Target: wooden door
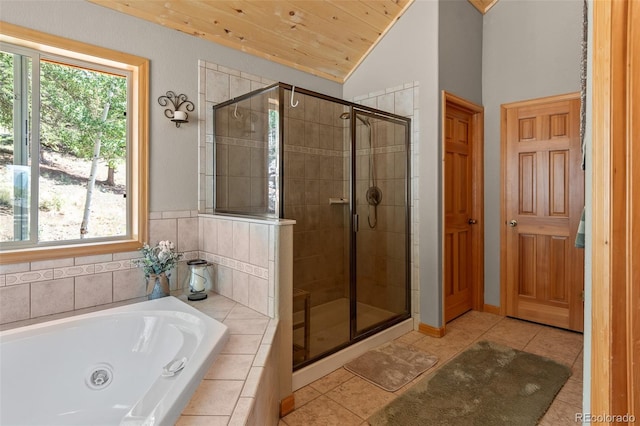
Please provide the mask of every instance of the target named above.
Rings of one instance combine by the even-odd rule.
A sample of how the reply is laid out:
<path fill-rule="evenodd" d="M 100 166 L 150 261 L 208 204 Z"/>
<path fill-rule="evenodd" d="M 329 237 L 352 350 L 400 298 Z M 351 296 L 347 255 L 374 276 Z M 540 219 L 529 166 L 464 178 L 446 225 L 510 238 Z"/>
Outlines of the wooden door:
<path fill-rule="evenodd" d="M 444 317 L 445 323 L 472 309 L 482 309 L 482 304 L 477 298 L 483 292 L 482 279 L 482 236 L 480 220 L 481 215 L 482 179 L 481 174 L 482 152 L 482 108 L 449 94 L 445 93 L 443 127 L 444 161 L 444 206 L 445 216 L 444 239 Z"/>
<path fill-rule="evenodd" d="M 574 247 L 575 238 L 584 204 L 584 173 L 581 168 L 582 158 L 579 133 L 579 118 L 580 106 L 579 93 L 506 105 L 502 109 L 504 202 L 503 258 L 506 274 L 506 313 L 510 316 L 582 332 L 583 318 L 584 250 Z"/>
<path fill-rule="evenodd" d="M 592 142 L 588 154 L 591 160 L 591 222 L 587 224 L 591 234 L 591 327 L 592 334 L 585 338 L 585 344 L 591 344 L 591 413 L 628 413 L 635 416 L 636 422 L 640 414 L 640 303 L 640 177 L 640 88 L 640 2 L 633 0 L 609 2 L 593 2 L 593 74 Z M 603 421 L 602 425 L 623 424 L 614 418 Z"/>

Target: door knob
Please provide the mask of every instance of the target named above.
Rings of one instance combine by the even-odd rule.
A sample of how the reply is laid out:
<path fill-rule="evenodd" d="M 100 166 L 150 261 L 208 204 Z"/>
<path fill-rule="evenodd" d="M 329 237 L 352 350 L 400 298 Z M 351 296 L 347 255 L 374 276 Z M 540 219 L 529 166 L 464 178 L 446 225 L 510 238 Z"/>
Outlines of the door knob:
<path fill-rule="evenodd" d="M 512 220 L 509 222 L 509 226 L 514 227 L 518 226 L 517 225 L 517 221 L 516 220 Z"/>
<path fill-rule="evenodd" d="M 468 219 L 468 224 L 473 225 L 477 223 L 477 220 L 473 219 Z"/>

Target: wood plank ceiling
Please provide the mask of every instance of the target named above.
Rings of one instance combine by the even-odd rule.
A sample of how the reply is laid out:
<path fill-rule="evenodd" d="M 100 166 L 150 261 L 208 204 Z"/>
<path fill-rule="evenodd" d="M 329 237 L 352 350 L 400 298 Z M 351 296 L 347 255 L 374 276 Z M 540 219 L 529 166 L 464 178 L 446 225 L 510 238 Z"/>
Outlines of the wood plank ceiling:
<path fill-rule="evenodd" d="M 87 0 L 93 3 L 210 41 L 341 83 L 345 81 L 408 8 L 414 0 L 181 0 Z M 484 15 L 498 0 L 469 0 Z"/>
<path fill-rule="evenodd" d="M 469 0 L 470 3 L 479 11 L 483 14 L 486 14 L 489 10 L 492 7 L 496 4 L 498 0 Z"/>
<path fill-rule="evenodd" d="M 399 18 L 414 0 L 328 0 L 324 1 L 294 0 L 168 0 L 160 1 L 138 0 L 87 0 L 93 3 L 223 45 L 338 82 L 344 82 Z"/>

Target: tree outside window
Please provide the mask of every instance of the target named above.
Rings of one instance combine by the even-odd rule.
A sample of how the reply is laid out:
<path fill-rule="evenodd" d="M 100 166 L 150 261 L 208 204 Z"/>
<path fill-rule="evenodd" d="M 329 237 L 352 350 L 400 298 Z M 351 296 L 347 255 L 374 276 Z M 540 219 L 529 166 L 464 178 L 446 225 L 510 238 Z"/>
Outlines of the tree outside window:
<path fill-rule="evenodd" d="M 2 22 L 0 29 L 0 253 L 0 263 L 11 263 L 137 250 L 147 238 L 148 222 L 148 81 L 149 61 L 144 58 L 47 34 Z"/>

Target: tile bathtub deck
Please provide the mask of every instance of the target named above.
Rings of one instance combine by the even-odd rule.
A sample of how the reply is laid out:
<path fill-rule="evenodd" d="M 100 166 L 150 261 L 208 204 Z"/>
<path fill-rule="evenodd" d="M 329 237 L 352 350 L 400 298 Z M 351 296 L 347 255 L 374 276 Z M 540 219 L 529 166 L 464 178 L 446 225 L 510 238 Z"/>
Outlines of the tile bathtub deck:
<path fill-rule="evenodd" d="M 249 417 L 254 401 L 255 390 L 261 369 L 272 344 L 278 321 L 270 318 L 221 295 L 211 293 L 206 301 L 188 302 L 185 296 L 179 296 L 180 299 L 215 319 L 228 326 L 230 333 L 230 339 L 205 375 L 176 424 L 180 426 L 201 425 L 244 425 Z"/>
<path fill-rule="evenodd" d="M 574 424 L 576 413 L 582 413 L 583 363 L 583 338 L 581 334 L 491 314 L 472 311 L 447 324 L 447 335 L 441 338 L 433 338 L 414 331 L 407 333 L 396 340 L 437 356 L 440 362 L 426 374 L 432 373 L 444 365 L 455 356 L 480 340 L 488 340 L 553 359 L 572 368 L 572 375 L 556 397 L 539 424 L 545 426 L 564 424 Z M 295 392 L 295 410 L 280 420 L 279 426 L 326 426 L 331 425 L 350 426 L 364 426 L 368 417 L 404 392 L 426 375 L 422 375 L 395 393 L 387 392 L 341 368 Z"/>

